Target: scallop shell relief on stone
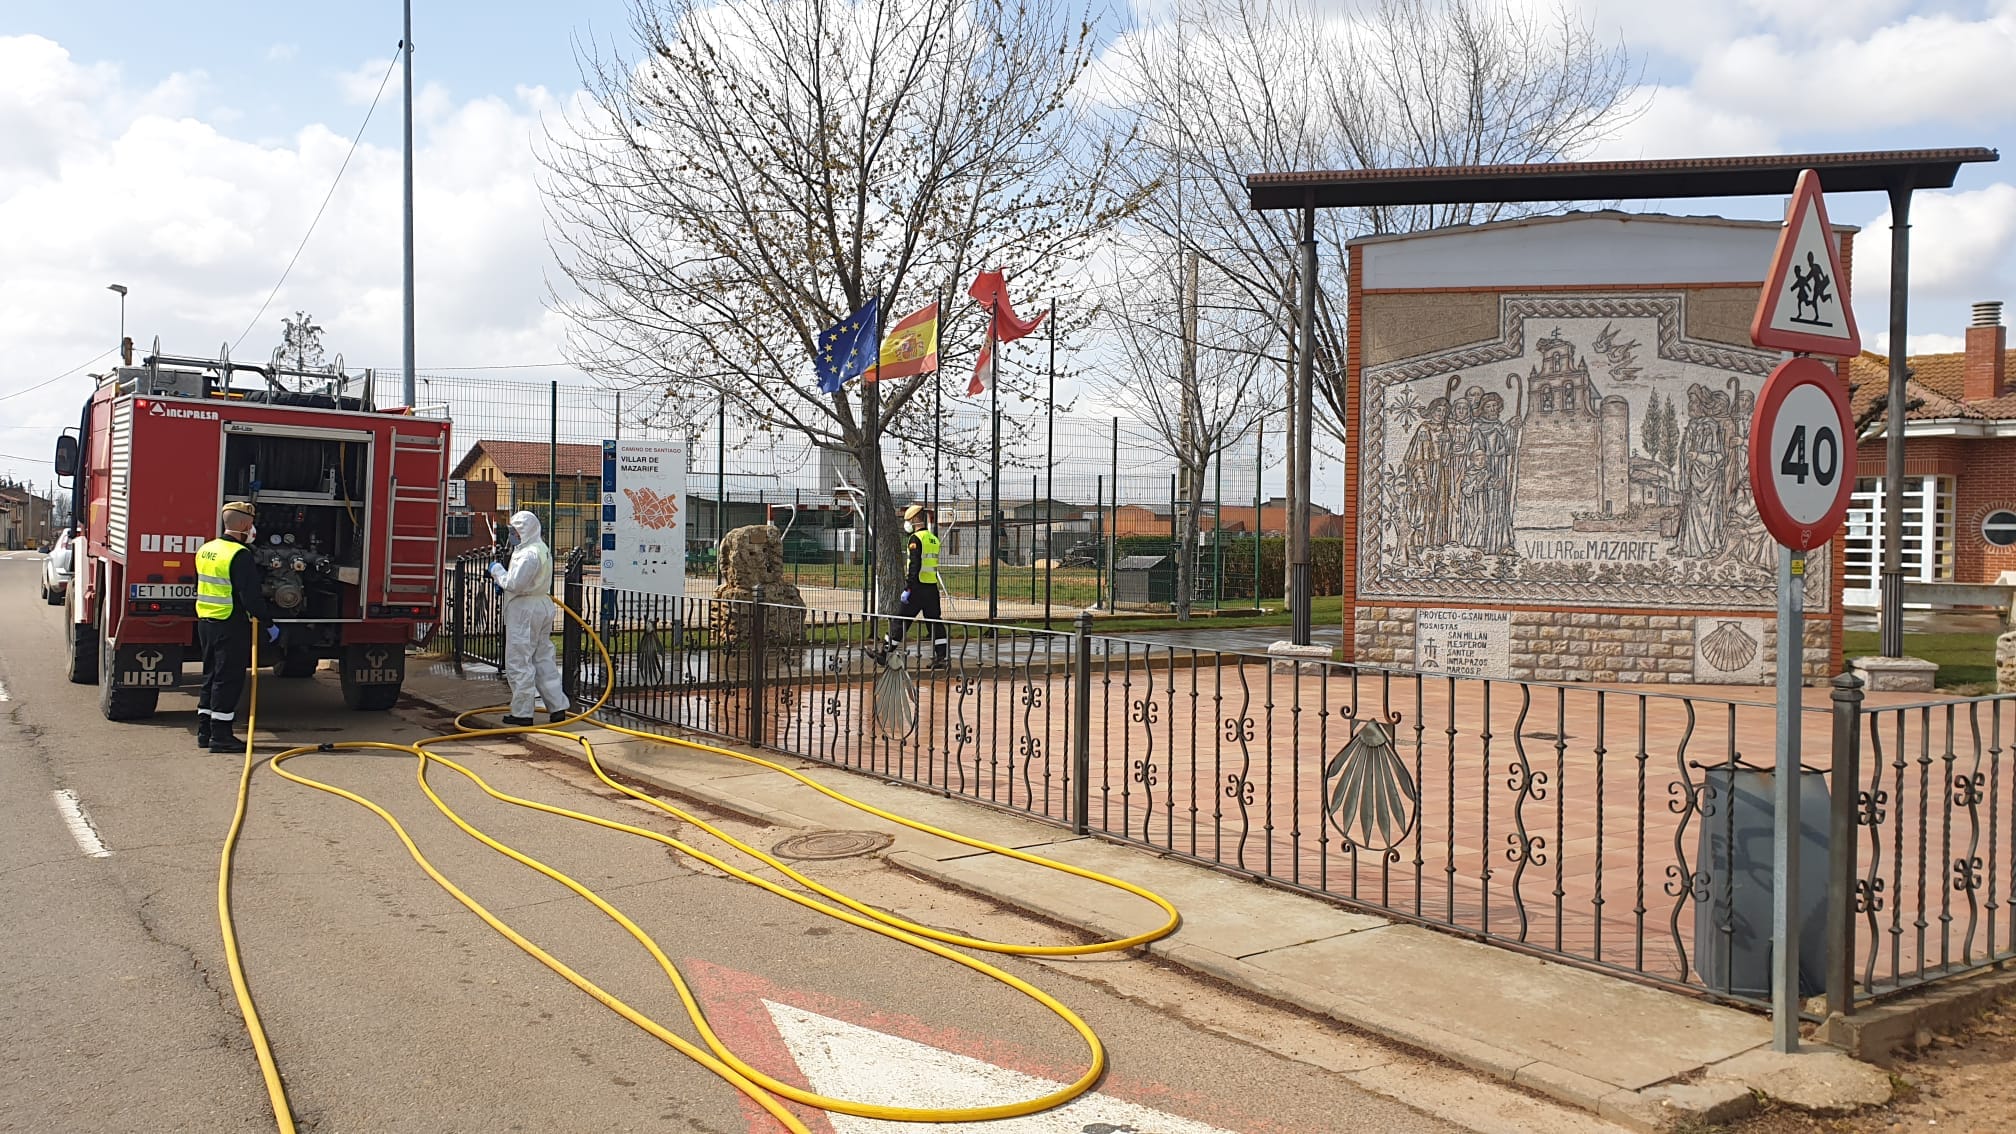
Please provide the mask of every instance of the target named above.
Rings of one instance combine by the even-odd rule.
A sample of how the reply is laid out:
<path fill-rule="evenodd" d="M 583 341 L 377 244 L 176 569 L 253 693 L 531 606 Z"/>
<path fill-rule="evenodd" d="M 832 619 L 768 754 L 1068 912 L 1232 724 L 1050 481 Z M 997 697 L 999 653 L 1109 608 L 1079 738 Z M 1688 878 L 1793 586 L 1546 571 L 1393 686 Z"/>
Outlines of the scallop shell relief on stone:
<path fill-rule="evenodd" d="M 1727 673 L 1741 672 L 1755 659 L 1761 647 L 1759 642 L 1734 621 L 1721 621 L 1716 629 L 1704 637 L 1700 644 L 1701 657 L 1714 669 Z"/>

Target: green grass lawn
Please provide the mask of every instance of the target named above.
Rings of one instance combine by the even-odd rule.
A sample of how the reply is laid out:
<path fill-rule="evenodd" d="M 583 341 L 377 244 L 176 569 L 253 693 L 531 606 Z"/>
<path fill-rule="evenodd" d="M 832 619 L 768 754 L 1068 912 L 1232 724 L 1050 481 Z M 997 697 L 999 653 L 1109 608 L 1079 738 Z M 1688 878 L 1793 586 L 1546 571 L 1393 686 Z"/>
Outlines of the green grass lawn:
<path fill-rule="evenodd" d="M 1975 694 L 1992 693 L 1995 688 L 1995 650 L 1997 635 L 1992 633 L 1906 633 L 1904 640 L 1905 655 L 1932 661 L 1940 666 L 1936 682 L 1941 689 Z M 1848 659 L 1880 653 L 1880 637 L 1877 632 L 1849 631 L 1844 634 L 1844 654 Z"/>

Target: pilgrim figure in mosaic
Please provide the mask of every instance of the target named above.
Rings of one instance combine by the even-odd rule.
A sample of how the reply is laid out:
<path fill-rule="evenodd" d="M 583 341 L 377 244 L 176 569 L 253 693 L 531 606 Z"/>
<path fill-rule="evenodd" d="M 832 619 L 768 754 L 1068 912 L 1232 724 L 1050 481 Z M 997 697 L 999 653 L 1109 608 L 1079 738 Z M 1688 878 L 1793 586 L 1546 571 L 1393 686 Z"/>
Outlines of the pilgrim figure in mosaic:
<path fill-rule="evenodd" d="M 1726 395 L 1696 382 L 1688 391 L 1688 424 L 1682 440 L 1681 465 L 1682 511 L 1678 553 L 1685 558 L 1707 559 L 1719 555 L 1726 547 L 1730 500 L 1727 481 L 1730 463 L 1730 448 L 1727 433 L 1728 400 Z"/>
<path fill-rule="evenodd" d="M 1511 426 L 1503 420 L 1506 399 L 1496 391 L 1482 392 L 1473 385 L 1470 392 L 1478 393 L 1476 417 L 1472 427 L 1471 449 L 1482 456 L 1485 473 L 1483 488 L 1481 523 L 1475 540 L 1465 538 L 1464 544 L 1492 555 L 1507 554 L 1513 550 L 1512 491 L 1516 453 L 1516 440 Z"/>
<path fill-rule="evenodd" d="M 1428 404 L 1402 464 L 1407 490 L 1407 560 L 1417 563 L 1424 555 L 1449 543 L 1453 539 L 1454 516 L 1451 474 L 1456 458 L 1452 451 L 1453 432 L 1449 421 L 1451 405 L 1448 397 L 1437 397 Z"/>

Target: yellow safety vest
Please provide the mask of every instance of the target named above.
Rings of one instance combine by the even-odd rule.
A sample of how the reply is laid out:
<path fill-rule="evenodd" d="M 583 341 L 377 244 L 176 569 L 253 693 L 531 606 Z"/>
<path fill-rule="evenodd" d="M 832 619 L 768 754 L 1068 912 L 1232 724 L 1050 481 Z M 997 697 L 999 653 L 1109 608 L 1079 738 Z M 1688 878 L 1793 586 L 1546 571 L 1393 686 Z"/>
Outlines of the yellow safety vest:
<path fill-rule="evenodd" d="M 920 562 L 919 582 L 937 585 L 940 581 L 938 569 L 941 543 L 939 537 L 929 530 L 920 529 L 912 534 L 920 546 L 921 553 Z"/>
<path fill-rule="evenodd" d="M 205 543 L 196 554 L 197 586 L 196 612 L 200 619 L 227 620 L 235 610 L 234 594 L 230 578 L 230 567 L 236 556 L 248 550 L 245 545 L 235 540 L 217 538 Z"/>

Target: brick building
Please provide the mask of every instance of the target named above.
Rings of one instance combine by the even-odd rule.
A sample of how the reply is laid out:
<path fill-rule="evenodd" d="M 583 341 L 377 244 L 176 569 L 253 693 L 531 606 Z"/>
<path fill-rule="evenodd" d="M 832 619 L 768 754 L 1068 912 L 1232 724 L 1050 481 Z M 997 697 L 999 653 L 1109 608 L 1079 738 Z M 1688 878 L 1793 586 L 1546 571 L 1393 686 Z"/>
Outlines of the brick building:
<path fill-rule="evenodd" d="M 580 545 L 599 546 L 603 448 L 598 444 L 561 443 L 557 448 L 542 442 L 478 440 L 451 471 L 451 479 L 496 485 L 494 508 L 507 515 L 525 509 L 540 515 L 550 528 L 544 534 L 549 545 L 559 553 Z M 550 485 L 548 476 L 557 472 Z"/>
<path fill-rule="evenodd" d="M 2010 385 L 2013 356 L 2008 349 L 2000 302 L 1977 302 L 1962 352 L 1907 356 L 1909 398 L 1905 436 L 1903 565 L 1908 583 L 1996 584 L 2016 568 L 2016 389 Z M 1850 514 L 1844 560 L 1845 604 L 1854 607 L 1879 606 L 1878 580 L 1883 551 L 1887 403 L 1889 358 L 1866 352 L 1851 363 L 1855 421 L 1865 423 L 1858 455 L 1858 483 Z"/>

